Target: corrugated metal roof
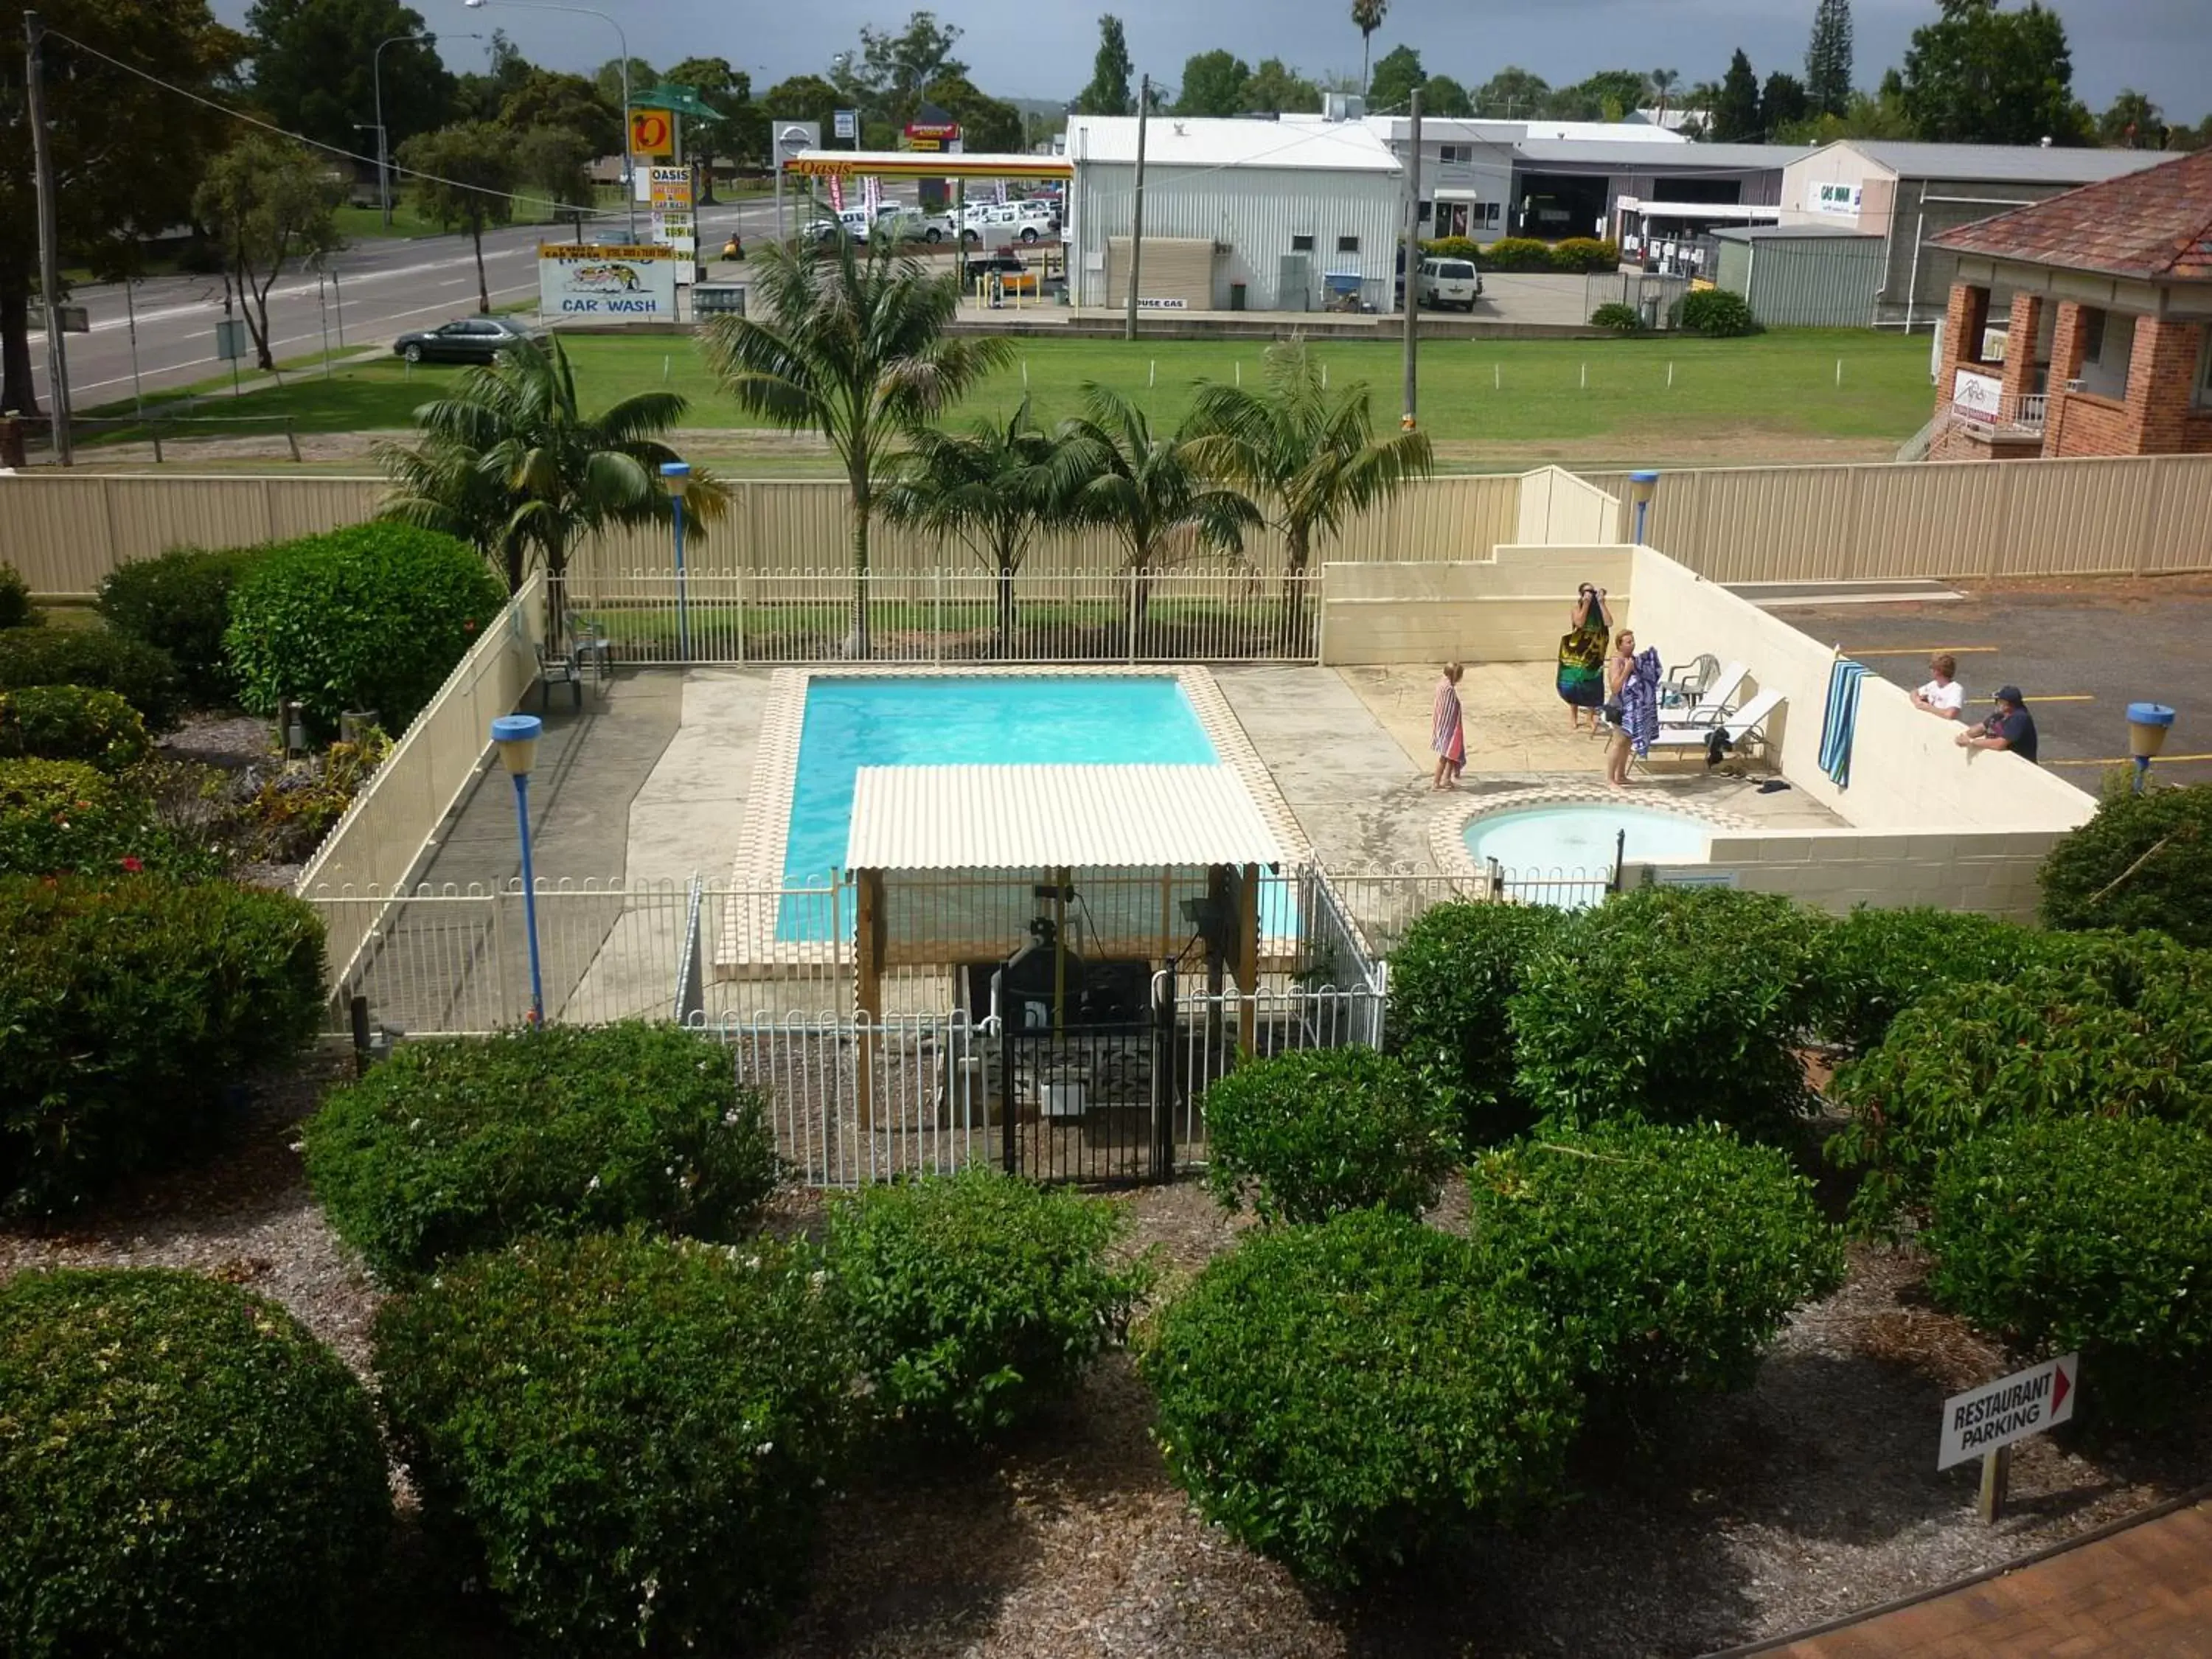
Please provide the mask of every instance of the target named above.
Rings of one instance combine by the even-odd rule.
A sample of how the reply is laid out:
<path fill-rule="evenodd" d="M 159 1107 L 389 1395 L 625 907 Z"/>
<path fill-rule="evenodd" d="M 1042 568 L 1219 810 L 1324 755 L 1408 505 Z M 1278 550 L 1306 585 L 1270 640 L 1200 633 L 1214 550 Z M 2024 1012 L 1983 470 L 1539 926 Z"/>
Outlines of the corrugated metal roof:
<path fill-rule="evenodd" d="M 1238 118 L 1192 118 L 1157 115 L 1149 118 L 1146 139 L 1147 165 L 1336 170 L 1395 173 L 1400 167 L 1387 144 L 1362 122 L 1286 122 Z M 1137 118 L 1080 115 L 1070 118 L 1066 135 L 1066 155 L 1077 162 L 1133 164 L 1135 159 Z"/>
<path fill-rule="evenodd" d="M 1747 241 L 1797 239 L 1849 239 L 1880 240 L 1880 237 L 1845 225 L 1813 223 L 1734 225 L 1717 228 L 1711 233 L 1716 238 L 1726 240 Z"/>
<path fill-rule="evenodd" d="M 1618 167 L 1622 170 L 1672 173 L 1717 170 L 1778 169 L 1814 153 L 1811 146 L 1717 143 L 1657 143 L 1628 141 L 1550 140 L 1530 138 L 1515 143 L 1511 147 L 1516 157 L 1528 163 L 1581 163 Z"/>
<path fill-rule="evenodd" d="M 1838 141 L 1903 178 L 2080 185 L 2120 176 L 2172 159 L 2164 152 L 2051 147 L 1936 143 L 1855 139 Z"/>
<path fill-rule="evenodd" d="M 1931 237 L 1936 247 L 2020 260 L 2063 269 L 2112 273 L 2154 281 L 2212 281 L 2212 150 L 2165 159 L 2164 165 L 2121 178 L 2103 180 Z"/>
<path fill-rule="evenodd" d="M 1218 765 L 862 767 L 857 772 L 845 862 L 847 868 L 888 870 L 1146 867 L 1284 862 L 1284 854 L 1245 787 L 1231 769 Z"/>

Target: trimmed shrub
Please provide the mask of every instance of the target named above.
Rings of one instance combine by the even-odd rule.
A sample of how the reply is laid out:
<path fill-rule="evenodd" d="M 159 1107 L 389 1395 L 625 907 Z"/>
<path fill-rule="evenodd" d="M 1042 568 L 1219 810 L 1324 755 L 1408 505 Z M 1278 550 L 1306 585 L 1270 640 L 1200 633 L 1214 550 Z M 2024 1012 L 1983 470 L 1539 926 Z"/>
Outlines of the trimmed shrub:
<path fill-rule="evenodd" d="M 127 635 L 97 628 L 14 629 L 0 634 L 0 691 L 33 686 L 69 684 L 115 693 L 138 712 L 149 732 L 161 733 L 173 728 L 183 709 L 182 687 L 173 663 L 164 652 Z"/>
<path fill-rule="evenodd" d="M 1483 253 L 1480 246 L 1470 238 L 1455 235 L 1424 240 L 1419 244 L 1424 257 L 1432 258 L 1474 259 Z"/>
<path fill-rule="evenodd" d="M 1145 1266 L 1116 1267 L 1109 1258 L 1127 1220 L 1120 1206 L 973 1166 L 957 1175 L 873 1186 L 834 1203 L 827 1220 L 827 1255 L 845 1320 L 872 1382 L 873 1407 L 887 1424 L 925 1443 L 984 1442 L 1073 1390 L 1089 1364 L 1124 1334 L 1132 1309 L 1152 1282 Z"/>
<path fill-rule="evenodd" d="M 264 556 L 263 548 L 212 549 L 176 548 L 153 558 L 129 562 L 109 573 L 100 582 L 96 608 L 114 629 L 168 653 L 179 670 L 186 695 L 199 707 L 222 707 L 236 695 L 236 680 L 223 651 L 230 597 L 236 582 Z"/>
<path fill-rule="evenodd" d="M 1976 913 L 1945 911 L 1930 908 L 1879 908 L 1862 906 L 1826 931 L 1819 946 L 1817 1026 L 1820 1037 L 1861 1054 L 1881 1042 L 1896 1014 L 1926 998 L 1954 998 L 1961 984 L 2006 981 L 2029 965 L 2062 954 L 2066 943 L 2014 923 Z"/>
<path fill-rule="evenodd" d="M 42 620 L 40 614 L 33 608 L 28 585 L 12 565 L 0 561 L 0 630 L 14 629 L 35 625 Z"/>
<path fill-rule="evenodd" d="M 1537 1113 L 1516 1085 L 1516 1053 L 1507 1009 L 1533 957 L 1555 945 L 1571 923 L 1567 913 L 1546 906 L 1462 902 L 1435 907 L 1417 920 L 1391 957 L 1387 1031 L 1392 1049 L 1450 1102 L 1461 1121 L 1465 1147 L 1470 1151 L 1512 1137 L 1533 1121 Z"/>
<path fill-rule="evenodd" d="M 380 520 L 270 547 L 241 577 L 232 594 L 225 646 L 246 708 L 268 714 L 287 696 L 300 700 L 313 732 L 325 739 L 336 732 L 341 712 L 374 708 L 387 732 L 403 732 L 507 600 L 504 587 L 472 547 L 448 535 Z"/>
<path fill-rule="evenodd" d="M 1592 312 L 1589 320 L 1593 325 L 1626 335 L 1641 331 L 1644 325 L 1644 314 L 1636 307 L 1619 301 L 1601 305 Z"/>
<path fill-rule="evenodd" d="M 203 1146 L 225 1122 L 226 1091 L 256 1068 L 293 1055 L 319 1029 L 324 1011 L 322 928 L 311 907 L 288 896 L 210 882 L 184 886 L 148 876 L 109 882 L 0 878 L 0 1212 L 66 1209 L 124 1175 L 158 1169 Z"/>
<path fill-rule="evenodd" d="M 760 1097 L 738 1086 L 729 1054 L 713 1038 L 673 1026 L 623 1024 L 599 1028 L 558 1026 L 486 1038 L 403 1045 L 359 1081 L 334 1091 L 306 1127 L 306 1162 L 310 1180 L 334 1227 L 381 1275 L 396 1279 L 426 1272 L 445 1258 L 502 1246 L 526 1234 L 600 1231 L 636 1223 L 714 1241 L 735 1241 L 779 1177 L 773 1138 Z"/>
<path fill-rule="evenodd" d="M 2158 929 L 2196 948 L 2212 948 L 2212 783 L 2179 788 L 2154 788 L 2136 796 L 2124 785 L 2107 792 L 2092 820 L 2060 839 L 2040 866 L 2041 918 L 2048 927 L 2067 930 L 2094 928 Z"/>
<path fill-rule="evenodd" d="M 538 1652 L 565 1656 L 726 1650 L 769 1630 L 805 1583 L 820 1502 L 848 1432 L 852 1358 L 838 1314 L 806 1256 L 766 1241 L 736 1249 L 633 1233 L 532 1240 L 447 1267 L 423 1290 L 386 1303 L 374 1321 L 374 1360 L 392 1437 L 422 1497 L 426 1528 L 453 1583 L 479 1581 Z"/>
<path fill-rule="evenodd" d="M 2143 1116 L 2212 1125 L 2212 953 L 2188 951 L 2156 934 L 2077 938 L 2063 959 L 2030 967 L 2007 983 L 1964 986 L 1897 1014 L 1880 1046 L 1838 1071 L 1831 1092 L 1850 1116 L 1826 1148 L 1838 1168 L 1866 1171 L 1853 1200 L 1853 1221 L 1868 1232 L 1889 1225 L 1899 1206 L 1920 1202 L 1939 1157 L 2002 1121 L 2037 1116 Z"/>
<path fill-rule="evenodd" d="M 383 1452 L 368 1396 L 354 1375 L 281 1307 L 248 1291 L 186 1272 L 138 1270 L 27 1272 L 0 1287 L 0 1650 L 30 1659 L 120 1652 L 223 1659 L 328 1651 L 346 1626 L 389 1538 L 391 1503 Z"/>
<path fill-rule="evenodd" d="M 78 874 L 94 878 L 152 872 L 184 879 L 202 879 L 217 873 L 219 860 L 213 854 L 185 841 L 158 823 L 150 799 L 90 765 L 76 761 L 0 760 L 0 876 Z"/>
<path fill-rule="evenodd" d="M 29 687 L 0 693 L 0 760 L 23 758 L 82 762 L 112 775 L 139 764 L 152 750 L 143 718 L 130 704 L 112 692 L 64 684 Z"/>
<path fill-rule="evenodd" d="M 1549 250 L 1551 267 L 1555 270 L 1576 274 L 1601 273 L 1617 270 L 1621 261 L 1618 244 L 1612 240 L 1572 236 L 1551 246 Z"/>
<path fill-rule="evenodd" d="M 1678 322 L 1684 331 L 1711 337 L 1741 337 L 1757 332 L 1759 326 L 1744 297 L 1732 291 L 1718 289 L 1691 289 L 1678 303 Z"/>
<path fill-rule="evenodd" d="M 1545 1115 L 1585 1123 L 1622 1115 L 1671 1122 L 1720 1121 L 1755 1139 L 1787 1134 L 1810 1102 L 1796 1044 L 1813 1006 L 1812 972 L 1823 921 L 1782 896 L 1723 890 L 1648 890 L 1616 896 L 1579 917 L 1556 949 L 1536 955 L 1523 969 L 1523 987 L 1510 1003 L 1521 1091 Z"/>
<path fill-rule="evenodd" d="M 2179 1394 L 2205 1379 L 2212 1356 L 2212 1310 L 2204 1291 L 2212 1279 L 2212 1144 L 2200 1127 L 2139 1119 L 2092 1116 L 2018 1120 L 1991 1127 L 1945 1154 L 1934 1178 L 1932 1224 L 1922 1240 L 1937 1261 L 1930 1285 L 1938 1302 L 2021 1351 L 2036 1357 L 2080 1350 L 2096 1380 L 2098 1411 L 2119 1421 L 2162 1419 Z"/>
<path fill-rule="evenodd" d="M 1481 252 L 1482 262 L 1488 270 L 1498 271 L 1553 271 L 1551 245 L 1534 238 L 1509 237 L 1495 240 Z"/>
<path fill-rule="evenodd" d="M 1140 1356 L 1140 1369 L 1158 1398 L 1156 1432 L 1172 1476 L 1207 1519 L 1307 1580 L 1342 1588 L 1404 1563 L 1480 1523 L 1509 1521 L 1558 1497 L 1578 1408 L 1566 1361 L 1545 1316 L 1486 1285 L 1468 1241 L 1382 1211 L 1345 1213 L 1318 1227 L 1260 1230 L 1211 1264 L 1161 1315 Z"/>
<path fill-rule="evenodd" d="M 1761 1352 L 1793 1309 L 1837 1287 L 1844 1272 L 1841 1239 L 1817 1212 L 1809 1185 L 1779 1150 L 1746 1144 L 1720 1127 L 1606 1124 L 1584 1131 L 1554 1129 L 1482 1160 L 1473 1177 L 1474 1235 L 1494 1278 L 1556 1321 L 1595 1420 L 1649 1432 L 1656 1415 L 1681 1397 L 1749 1387 Z"/>

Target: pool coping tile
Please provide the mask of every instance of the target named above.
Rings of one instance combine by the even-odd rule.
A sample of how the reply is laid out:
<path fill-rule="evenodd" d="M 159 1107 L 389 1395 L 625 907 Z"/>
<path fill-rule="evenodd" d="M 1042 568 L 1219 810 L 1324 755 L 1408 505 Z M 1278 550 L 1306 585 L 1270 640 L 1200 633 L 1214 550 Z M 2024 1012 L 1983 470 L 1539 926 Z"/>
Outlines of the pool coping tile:
<path fill-rule="evenodd" d="M 1759 826 L 1738 815 L 1686 801 L 1624 799 L 1621 793 L 1601 784 L 1574 784 L 1506 791 L 1471 798 L 1439 813 L 1431 825 L 1431 851 L 1441 871 L 1485 888 L 1488 872 L 1477 865 L 1465 842 L 1464 830 L 1474 819 L 1540 805 L 1625 805 L 1644 811 L 1666 812 L 1701 821 L 1717 831 L 1738 835 L 1759 833 Z M 1703 861 L 1686 859 L 1661 860 L 1668 864 Z"/>

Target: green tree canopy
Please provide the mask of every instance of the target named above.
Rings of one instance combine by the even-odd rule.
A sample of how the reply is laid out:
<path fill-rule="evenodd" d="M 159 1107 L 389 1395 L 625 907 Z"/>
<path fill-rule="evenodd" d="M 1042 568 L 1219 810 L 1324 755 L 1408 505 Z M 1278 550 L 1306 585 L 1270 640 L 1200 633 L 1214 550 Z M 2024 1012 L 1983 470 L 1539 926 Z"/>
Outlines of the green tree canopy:
<path fill-rule="evenodd" d="M 1359 91 L 1365 93 L 1370 82 L 1368 62 L 1372 34 L 1382 26 L 1389 9 L 1389 0 L 1351 0 L 1351 18 L 1361 35 L 1363 48 L 1363 61 Z"/>
<path fill-rule="evenodd" d="M 447 121 L 454 90 L 453 78 L 443 67 L 422 14 L 396 0 L 256 0 L 245 18 L 252 40 L 253 97 L 276 125 L 321 143 L 350 151 L 361 149 L 356 124 L 370 119 L 376 105 L 378 47 L 385 41 L 380 58 L 383 119 L 392 150 L 410 136 Z"/>
<path fill-rule="evenodd" d="M 611 106 L 601 100 L 593 83 L 581 76 L 531 67 L 524 76 L 518 88 L 507 96 L 500 112 L 500 123 L 516 131 L 537 125 L 567 130 L 582 138 L 594 157 L 620 154 L 624 143 L 619 106 Z"/>
<path fill-rule="evenodd" d="M 401 148 L 400 163 L 418 175 L 409 181 L 420 213 L 448 229 L 465 229 L 471 236 L 478 283 L 480 312 L 489 313 L 490 307 L 480 240 L 485 226 L 507 224 L 513 218 L 512 193 L 519 181 L 515 142 L 505 128 L 488 122 L 458 125 L 415 137 Z"/>
<path fill-rule="evenodd" d="M 769 89 L 761 101 L 770 121 L 818 121 L 825 141 L 833 131 L 835 111 L 843 103 L 836 87 L 817 76 L 804 75 L 787 78 Z"/>
<path fill-rule="evenodd" d="M 2015 11 L 2000 10 L 1995 0 L 1942 0 L 1942 16 L 1914 32 L 1903 70 L 1904 106 L 1927 141 L 2025 145 L 2087 143 L 2091 123 L 2072 91 L 2070 53 L 2060 17 L 2035 1 Z"/>
<path fill-rule="evenodd" d="M 721 57 L 693 57 L 675 64 L 665 72 L 668 83 L 690 88 L 701 101 L 716 111 L 720 118 L 710 120 L 691 116 L 682 117 L 683 152 L 687 160 L 699 164 L 703 183 L 701 203 L 712 204 L 714 161 L 719 156 L 748 153 L 751 88 L 750 76 Z"/>
<path fill-rule="evenodd" d="M 963 149 L 980 155 L 1018 153 L 1023 147 L 1023 125 L 1021 111 L 1012 104 L 990 97 L 975 87 L 964 74 L 947 72 L 929 82 L 923 94 L 927 102 L 945 110 L 962 127 Z"/>
<path fill-rule="evenodd" d="M 905 125 L 933 82 L 966 82 L 969 66 L 951 54 L 963 31 L 956 25 L 940 22 L 933 10 L 917 10 L 911 14 L 904 27 L 895 32 L 864 26 L 860 32 L 862 54 L 854 77 L 861 92 L 865 108 L 896 125 Z"/>
<path fill-rule="evenodd" d="M 1424 83 L 1423 105 L 1425 114 L 1449 118 L 1471 118 L 1475 112 L 1469 93 L 1459 81 L 1448 76 L 1433 76 Z"/>
<path fill-rule="evenodd" d="M 507 100 L 522 88 L 533 68 L 502 29 L 494 28 L 487 49 L 487 70 L 466 72 L 456 76 L 450 108 L 453 118 L 464 121 L 499 119 Z"/>
<path fill-rule="evenodd" d="M 1762 137 L 1759 84 L 1747 55 L 1739 47 L 1733 53 L 1711 112 L 1711 137 L 1717 143 L 1756 143 Z"/>
<path fill-rule="evenodd" d="M 1771 73 L 1761 91 L 1759 116 L 1762 136 L 1772 139 L 1783 130 L 1808 119 L 1812 109 L 1805 85 L 1792 75 L 1778 70 Z"/>
<path fill-rule="evenodd" d="M 1648 88 L 1643 71 L 1618 69 L 1601 70 L 1574 85 L 1553 89 L 1546 112 L 1553 118 L 1565 120 L 1617 120 L 1640 107 Z"/>
<path fill-rule="evenodd" d="M 1815 113 L 1841 117 L 1852 94 L 1853 26 L 1849 0 L 1818 0 L 1806 57 L 1806 88 Z"/>
<path fill-rule="evenodd" d="M 1477 114 L 1492 118 L 1517 118 L 1540 114 L 1552 95 L 1552 87 L 1543 77 L 1518 66 L 1510 65 L 1498 71 L 1474 92 L 1473 97 Z"/>
<path fill-rule="evenodd" d="M 1178 96 L 1173 106 L 1177 114 L 1208 117 L 1234 117 L 1252 106 L 1247 102 L 1252 76 L 1249 65 L 1225 50 L 1217 49 L 1190 56 L 1184 65 Z"/>
<path fill-rule="evenodd" d="M 2098 141 L 2106 147 L 2130 149 L 2158 149 L 2166 148 L 2167 128 L 2158 106 L 2142 93 L 2126 88 L 2098 118 Z"/>
<path fill-rule="evenodd" d="M 1261 59 L 1245 90 L 1248 109 L 1274 113 L 1292 112 L 1318 113 L 1322 107 L 1322 92 L 1318 84 L 1287 67 L 1279 58 Z"/>
<path fill-rule="evenodd" d="M 1409 46 L 1401 45 L 1389 52 L 1375 63 L 1369 80 L 1368 98 L 1370 110 L 1400 112 L 1407 106 L 1413 89 L 1423 83 L 1425 76 L 1419 52 Z"/>
<path fill-rule="evenodd" d="M 595 92 L 600 101 L 618 112 L 622 107 L 623 93 L 623 59 L 611 58 L 594 71 L 592 81 Z M 659 83 L 663 78 L 647 60 L 633 57 L 629 59 L 629 84 L 632 94 Z"/>
<path fill-rule="evenodd" d="M 240 295 L 261 370 L 274 371 L 267 313 L 268 292 L 287 261 L 317 259 L 339 244 L 334 214 L 337 188 L 321 159 L 301 146 L 253 130 L 209 165 L 192 201 L 195 217 L 212 233 L 222 252 L 225 270 Z"/>
<path fill-rule="evenodd" d="M 1094 61 L 1094 76 L 1076 100 L 1076 112 L 1090 114 L 1127 115 L 1135 112 L 1135 102 L 1131 85 L 1133 66 L 1127 47 L 1122 21 L 1118 16 L 1108 13 L 1099 18 L 1100 42 Z"/>
<path fill-rule="evenodd" d="M 591 149 L 580 135 L 568 130 L 540 126 L 529 128 L 513 137 L 514 175 L 518 189 L 532 193 L 556 208 L 586 208 L 592 203 L 592 192 L 586 168 L 593 158 Z"/>

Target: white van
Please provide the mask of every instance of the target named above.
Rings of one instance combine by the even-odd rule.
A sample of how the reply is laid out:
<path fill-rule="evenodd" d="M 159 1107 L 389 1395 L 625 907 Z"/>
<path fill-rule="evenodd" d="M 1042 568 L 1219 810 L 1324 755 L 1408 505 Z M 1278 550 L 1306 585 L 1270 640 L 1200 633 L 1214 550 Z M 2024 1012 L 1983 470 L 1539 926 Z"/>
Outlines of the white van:
<path fill-rule="evenodd" d="M 1422 306 L 1455 307 L 1470 313 L 1484 291 L 1480 272 L 1473 260 L 1462 258 L 1425 258 L 1419 266 L 1417 295 Z"/>
<path fill-rule="evenodd" d="M 839 212 L 837 217 L 845 232 L 856 241 L 864 243 L 868 240 L 872 224 L 872 216 L 866 206 L 848 206 Z"/>

